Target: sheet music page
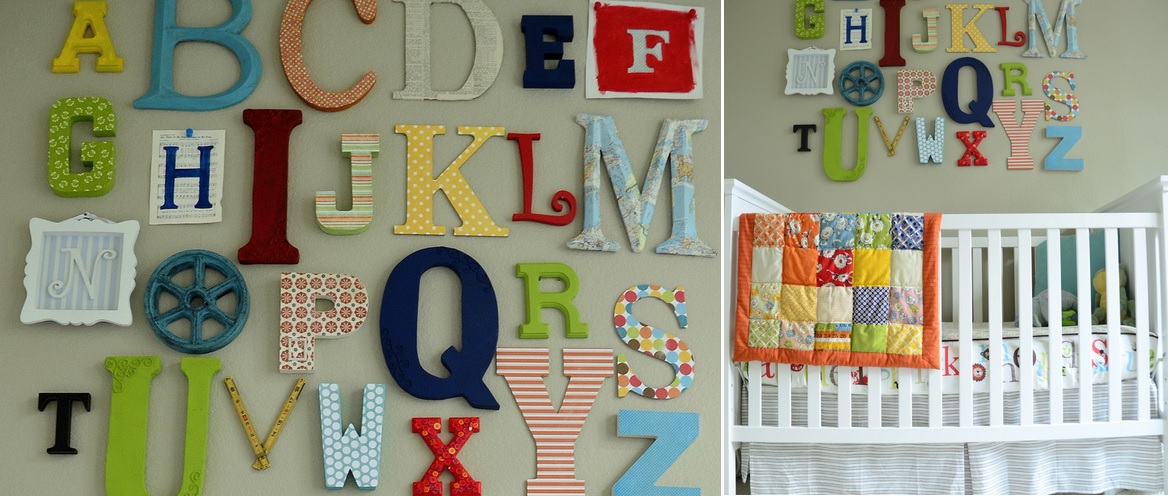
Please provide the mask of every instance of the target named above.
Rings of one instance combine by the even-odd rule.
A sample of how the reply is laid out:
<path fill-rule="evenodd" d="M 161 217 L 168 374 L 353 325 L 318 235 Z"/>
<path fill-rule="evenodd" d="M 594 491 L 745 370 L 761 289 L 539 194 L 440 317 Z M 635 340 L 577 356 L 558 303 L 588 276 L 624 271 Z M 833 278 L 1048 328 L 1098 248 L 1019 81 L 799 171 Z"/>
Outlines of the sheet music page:
<path fill-rule="evenodd" d="M 151 167 L 150 224 L 188 224 L 221 222 L 222 218 L 223 155 L 225 143 L 225 130 L 209 130 L 195 131 L 188 137 L 186 130 L 154 130 L 153 135 Z M 167 198 L 168 148 L 174 148 L 172 196 Z M 200 192 L 205 186 L 207 203 L 200 204 Z M 206 154 L 209 171 L 202 171 L 202 158 Z M 207 183 L 203 185 L 204 177 Z"/>

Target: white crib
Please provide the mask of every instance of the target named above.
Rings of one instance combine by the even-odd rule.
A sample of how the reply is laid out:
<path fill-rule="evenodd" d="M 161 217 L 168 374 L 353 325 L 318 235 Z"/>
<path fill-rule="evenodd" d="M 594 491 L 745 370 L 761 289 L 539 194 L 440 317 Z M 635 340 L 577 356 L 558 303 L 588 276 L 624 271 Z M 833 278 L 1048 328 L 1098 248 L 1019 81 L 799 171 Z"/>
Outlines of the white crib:
<path fill-rule="evenodd" d="M 1168 456 L 1161 444 L 1166 428 L 1161 397 L 1163 378 L 1156 366 L 1164 355 L 1165 339 L 1156 339 L 1165 327 L 1166 292 L 1164 211 L 1168 201 L 1168 176 L 1162 176 L 1094 213 L 944 215 L 942 219 L 941 306 L 944 319 L 958 337 L 949 346 L 968 360 L 980 349 L 986 375 L 976 391 L 973 372 L 943 379 L 943 370 L 880 371 L 880 375 L 902 377 L 891 389 L 889 381 L 871 380 L 856 385 L 846 377 L 862 378 L 875 372 L 840 367 L 831 373 L 814 366 L 799 371 L 752 362 L 744 375 L 731 362 L 735 313 L 727 310 L 724 400 L 724 493 L 736 495 L 737 455 L 758 457 L 762 448 L 791 448 L 774 459 L 805 457 L 805 468 L 844 471 L 822 453 L 838 447 L 851 458 L 870 453 L 901 453 L 901 458 L 929 457 L 931 448 L 953 448 L 955 473 L 943 492 L 1010 492 L 1019 490 L 1008 481 L 985 480 L 1004 468 L 977 465 L 970 457 L 980 450 L 1032 450 L 1064 443 L 1069 449 L 1110 450 L 1135 457 L 1100 484 L 1069 488 L 1065 484 L 1022 486 L 1039 491 L 1091 491 L 1122 488 L 1133 472 L 1143 486 L 1126 488 L 1168 493 Z M 1049 328 L 1037 329 L 1027 317 L 1015 322 L 1015 315 L 1032 316 L 1034 247 L 1045 241 L 1047 288 L 1063 288 L 1061 254 L 1069 236 L 1075 252 L 1075 284 L 1080 325 L 1064 326 L 1054 318 Z M 776 213 L 790 210 L 738 181 L 728 178 L 724 185 L 724 253 L 735 254 L 739 216 L 744 213 Z M 1091 316 L 1089 233 L 1103 231 L 1108 304 L 1106 325 L 1092 327 L 1084 316 Z M 873 460 L 869 472 L 893 471 L 886 486 L 843 485 L 843 492 L 914 492 L 909 459 Z M 1099 338 L 1109 343 L 1131 343 L 1130 378 L 1121 377 L 1113 349 L 1110 370 L 1098 381 L 1101 356 L 1087 352 Z M 1121 329 L 1118 290 L 1120 265 L 1127 270 L 1136 325 Z M 736 260 L 726 256 L 723 269 L 726 306 L 734 307 Z M 1044 363 L 1014 358 L 1033 355 L 1040 342 L 1051 343 L 1052 358 Z M 1015 357 L 1003 356 L 1004 333 L 1016 327 Z M 813 486 L 762 487 L 765 492 L 821 492 Z M 1054 358 L 1055 348 L 1077 350 L 1073 365 Z M 1007 388 L 999 375 L 1011 370 L 1018 374 L 1017 386 Z M 1057 298 L 1050 298 L 1048 315 L 1060 315 Z M 975 327 L 987 335 L 983 344 L 973 342 Z M 1048 377 L 1050 388 L 1036 386 L 1035 375 Z M 1119 444 L 1123 439 L 1143 443 L 1134 448 Z M 824 387 L 823 377 L 836 378 L 832 387 Z M 1061 378 L 1064 368 L 1078 377 Z M 917 446 L 920 452 L 896 449 Z M 1054 474 L 1055 479 L 1079 474 Z"/>

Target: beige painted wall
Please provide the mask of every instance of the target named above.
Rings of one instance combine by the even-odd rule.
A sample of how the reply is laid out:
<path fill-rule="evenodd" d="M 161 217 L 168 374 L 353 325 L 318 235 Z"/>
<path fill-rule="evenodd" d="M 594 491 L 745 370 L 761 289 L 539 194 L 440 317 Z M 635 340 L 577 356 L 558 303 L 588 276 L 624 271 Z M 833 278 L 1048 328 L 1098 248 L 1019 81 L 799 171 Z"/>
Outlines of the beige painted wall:
<path fill-rule="evenodd" d="M 686 2 L 706 7 L 703 100 L 585 100 L 584 91 L 588 2 L 486 0 L 502 27 L 505 51 L 500 77 L 482 97 L 466 102 L 400 101 L 390 95 L 404 86 L 404 6 L 383 0 L 375 24 L 361 25 L 348 1 L 314 1 L 305 28 L 305 55 L 313 76 L 327 89 L 344 89 L 369 69 L 380 79 L 366 100 L 343 112 L 325 113 L 308 108 L 291 90 L 279 63 L 277 36 L 284 1 L 253 0 L 254 17 L 244 33 L 263 56 L 263 76 L 254 94 L 238 106 L 211 112 L 146 111 L 130 107 L 149 85 L 154 2 L 110 2 L 107 23 L 126 70 L 120 73 L 95 74 L 92 56 L 83 56 L 81 74 L 54 74 L 48 71 L 72 24 L 71 0 L 0 3 L 0 66 L 2 154 L 0 286 L 9 299 L 0 309 L 0 364 L 7 376 L 0 386 L 0 479 L 11 494 L 102 494 L 111 379 L 102 362 L 109 355 L 158 355 L 164 365 L 152 388 L 147 479 L 151 494 L 174 494 L 180 483 L 186 384 L 178 367 L 181 356 L 156 339 L 145 319 L 142 290 L 155 267 L 172 254 L 190 248 L 210 249 L 232 259 L 250 236 L 253 134 L 240 117 L 245 108 L 302 109 L 305 121 L 291 134 L 288 237 L 301 251 L 300 265 L 240 266 L 252 296 L 251 316 L 237 340 L 214 354 L 224 365 L 213 387 L 205 494 L 324 494 L 317 386 L 324 381 L 341 384 L 346 422 L 358 422 L 360 390 L 365 383 L 389 384 L 380 493 L 407 495 L 433 458 L 419 437 L 409 430 L 412 416 L 481 416 L 484 430 L 469 441 L 460 458 L 489 494 L 520 494 L 535 471 L 534 442 L 503 379 L 489 368 L 484 379 L 502 407 L 499 411 L 474 410 L 462 400 L 424 401 L 408 395 L 392 380 L 382 356 L 378 327 L 384 282 L 401 259 L 424 247 L 449 246 L 472 255 L 490 275 L 499 304 L 500 346 L 546 347 L 552 350 L 551 396 L 557 405 L 567 382 L 560 369 L 561 348 L 626 348 L 612 328 L 612 305 L 628 286 L 645 283 L 688 289 L 689 327 L 681 330 L 665 304 L 652 301 L 637 303 L 642 320 L 687 339 L 701 364 L 694 387 L 677 400 L 617 399 L 614 378 L 606 382 L 577 444 L 577 473 L 590 494 L 605 494 L 651 441 L 615 435 L 618 409 L 689 411 L 701 414 L 700 435 L 662 483 L 698 487 L 712 495 L 718 488 L 719 384 L 713 364 L 720 352 L 718 259 L 656 255 L 650 250 L 670 236 L 669 188 L 662 191 L 645 253 L 608 253 L 570 251 L 564 244 L 581 231 L 582 214 L 566 228 L 510 221 L 522 209 L 519 158 L 513 143 L 494 137 L 465 165 L 464 174 L 497 223 L 512 230 L 509 238 L 494 239 L 392 235 L 392 226 L 405 220 L 405 137 L 393 133 L 395 123 L 442 124 L 449 130 L 436 140 L 435 162 L 448 165 L 469 140 L 454 133 L 458 125 L 498 125 L 510 131 L 543 133 L 536 145 L 536 212 L 547 212 L 551 193 L 565 188 L 583 202 L 582 155 L 584 131 L 573 119 L 580 112 L 613 115 L 639 181 L 643 179 L 664 119 L 709 119 L 709 128 L 695 136 L 699 233 L 714 247 L 718 242 L 720 129 L 720 8 L 716 0 Z M 87 211 L 115 220 L 141 221 L 132 326 L 67 327 L 52 323 L 24 325 L 19 321 L 30 217 L 62 220 Z M 253 456 L 221 379 L 233 375 L 262 435 L 268 430 L 296 377 L 277 373 L 278 279 L 281 271 L 346 272 L 362 278 L 371 296 L 369 321 L 348 338 L 318 342 L 317 367 L 272 456 L 272 469 L 259 473 L 250 468 Z M 225 213 L 222 223 L 188 226 L 147 225 L 151 130 L 189 128 L 227 130 Z M 45 182 L 48 109 L 58 98 L 103 95 L 117 110 L 117 184 L 107 196 L 83 199 L 59 198 Z M 325 234 L 315 224 L 312 199 L 316 190 L 347 190 L 348 162 L 339 152 L 340 133 L 380 133 L 382 153 L 374 160 L 375 218 L 367 233 L 346 238 Z M 555 311 L 544 312 L 553 330 L 550 340 L 518 340 L 517 327 L 524 319 L 523 284 L 515 275 L 516 263 L 564 262 L 576 270 L 582 287 L 575 301 L 591 331 L 587 339 L 567 340 Z M 524 46 L 519 20 L 527 14 L 568 14 L 574 17 L 575 40 L 567 45 L 567 57 L 577 62 L 577 88 L 566 90 L 523 90 Z M 425 368 L 442 375 L 438 356 L 446 347 L 460 344 L 458 282 L 448 271 L 434 270 L 423 280 L 419 352 Z M 434 87 L 447 90 L 461 85 L 471 65 L 473 42 L 469 23 L 456 5 L 433 6 Z M 233 83 L 239 70 L 230 52 L 216 45 L 188 42 L 175 52 L 177 89 L 193 95 L 219 92 Z M 72 445 L 81 452 L 75 456 L 49 456 L 55 415 L 37 412 L 36 397 L 42 390 L 91 392 L 94 411 L 74 415 Z M 179 25 L 214 26 L 229 16 L 229 2 L 179 2 Z M 600 195 L 605 232 L 614 240 L 625 237 L 615 201 L 606 180 Z M 665 363 L 637 354 L 629 358 L 650 384 L 662 384 L 673 375 Z M 438 194 L 435 221 L 449 227 L 459 224 L 451 206 Z M 94 139 L 87 125 L 77 125 L 74 142 Z"/>
<path fill-rule="evenodd" d="M 1156 34 L 1168 12 L 1168 4 L 1159 1 L 1083 2 L 1078 8 L 1078 40 L 1086 60 L 1020 57 L 1023 49 L 996 45 L 1002 34 L 997 12 L 990 10 L 976 24 L 997 53 L 949 53 L 951 33 L 949 1 L 909 0 L 901 13 L 901 52 L 909 69 L 931 70 L 941 79 L 945 68 L 956 59 L 970 55 L 986 64 L 994 81 L 994 98 L 1001 98 L 1003 79 L 1000 62 L 1021 62 L 1027 66 L 1033 98 L 1044 98 L 1040 79 L 1050 71 L 1073 71 L 1082 113 L 1068 125 L 1082 126 L 1083 138 L 1066 156 L 1085 160 L 1084 171 L 1044 171 L 1043 161 L 1058 140 L 1045 137 L 1045 128 L 1055 121 L 1039 121 L 1029 143 L 1037 167 L 1028 171 L 1007 171 L 1009 143 L 997 117 L 981 149 L 991 163 L 985 167 L 959 167 L 955 164 L 966 149 L 954 133 L 983 129 L 979 124 L 959 124 L 945 114 L 940 94 L 917 101 L 912 116 L 925 118 L 930 136 L 934 117 L 947 117 L 944 164 L 918 164 L 914 125 L 910 123 L 893 158 L 889 156 L 874 121 L 869 124 L 867 168 L 858 181 L 847 183 L 831 181 L 823 171 L 824 120 L 820 109 L 836 107 L 849 109 L 843 125 L 843 166 L 850 169 L 856 162 L 857 125 L 853 106 L 841 98 L 837 85 L 835 95 L 784 95 L 787 48 L 840 48 L 840 10 L 853 7 L 874 9 L 875 24 L 873 50 L 836 51 L 837 73 L 854 60 L 876 62 L 884 55 L 884 13 L 878 2 L 826 0 L 826 34 L 822 39 L 802 40 L 795 37 L 793 1 L 731 0 L 726 2 L 725 74 L 726 96 L 725 175 L 739 179 L 796 210 L 997 212 L 1091 211 L 1168 169 L 1162 159 L 1168 146 L 1157 128 L 1166 105 L 1155 95 L 1157 83 L 1168 76 L 1168 68 L 1155 57 Z M 891 140 L 904 116 L 896 112 L 896 67 L 882 68 L 887 85 L 882 97 L 870 107 L 882 120 Z M 923 8 L 940 8 L 940 49 L 921 55 L 913 51 L 908 37 L 925 31 Z M 1025 1 L 993 2 L 1007 7 L 1010 32 L 1025 30 Z M 818 132 L 810 136 L 811 152 L 797 152 L 800 137 L 791 131 L 794 124 L 817 124 Z M 973 100 L 974 76 L 967 68 L 960 73 L 960 102 Z M 1045 9 L 1053 16 L 1059 2 L 1044 0 Z M 971 7 L 964 12 L 967 23 L 977 11 Z M 1056 86 L 1068 91 L 1067 81 L 1056 81 Z M 1066 106 L 1053 104 L 1063 114 Z M 966 36 L 964 46 L 974 47 Z M 1065 35 L 1058 52 L 1065 48 Z"/>

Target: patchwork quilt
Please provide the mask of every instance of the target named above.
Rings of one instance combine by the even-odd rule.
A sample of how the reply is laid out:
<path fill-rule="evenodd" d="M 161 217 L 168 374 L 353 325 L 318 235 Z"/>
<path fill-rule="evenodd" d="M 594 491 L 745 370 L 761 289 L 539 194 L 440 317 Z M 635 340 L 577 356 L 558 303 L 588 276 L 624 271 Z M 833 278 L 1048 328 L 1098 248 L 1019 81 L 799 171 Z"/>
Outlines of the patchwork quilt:
<path fill-rule="evenodd" d="M 925 368 L 939 368 L 940 318 L 937 301 L 940 214 L 874 213 L 791 213 L 787 214 L 743 214 L 740 219 L 734 360 L 799 364 Z"/>

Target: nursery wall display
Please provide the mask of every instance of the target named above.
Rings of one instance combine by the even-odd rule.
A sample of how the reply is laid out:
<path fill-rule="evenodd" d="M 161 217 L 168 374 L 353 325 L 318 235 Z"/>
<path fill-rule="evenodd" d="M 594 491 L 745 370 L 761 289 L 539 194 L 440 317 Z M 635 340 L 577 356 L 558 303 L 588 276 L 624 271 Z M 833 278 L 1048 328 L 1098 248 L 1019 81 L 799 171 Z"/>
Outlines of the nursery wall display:
<path fill-rule="evenodd" d="M 720 131 L 720 2 L 421 0 L 151 2 L 140 7 L 96 0 L 55 0 L 44 4 L 0 4 L 0 38 L 19 49 L 0 53 L 0 61 L 18 76 L 5 80 L 5 185 L 7 290 L 26 299 L 2 310 L 8 325 L 0 364 L 30 373 L 3 386 L 0 437 L 12 492 L 35 494 L 319 494 L 365 490 L 408 495 L 716 493 L 720 379 L 709 363 L 720 355 L 719 249 L 714 242 L 719 223 Z"/>

